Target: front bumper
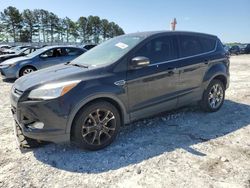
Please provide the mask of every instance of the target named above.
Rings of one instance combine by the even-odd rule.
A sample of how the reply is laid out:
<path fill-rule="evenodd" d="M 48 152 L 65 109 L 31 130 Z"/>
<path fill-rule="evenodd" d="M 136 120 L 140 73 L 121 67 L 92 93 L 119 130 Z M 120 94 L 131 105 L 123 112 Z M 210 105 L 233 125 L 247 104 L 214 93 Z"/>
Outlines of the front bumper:
<path fill-rule="evenodd" d="M 17 74 L 18 70 L 14 67 L 8 67 L 0 66 L 0 72 L 2 77 L 5 78 L 17 78 Z"/>
<path fill-rule="evenodd" d="M 66 142 L 70 140 L 70 134 L 66 134 L 67 117 L 63 115 L 63 111 L 60 111 L 61 106 L 54 106 L 53 102 L 43 101 L 27 101 L 21 102 L 19 93 L 15 93 L 12 88 L 11 97 L 11 111 L 13 115 L 14 120 L 20 127 L 24 136 L 34 139 L 42 141 L 56 142 Z M 37 128 L 33 125 L 37 123 L 42 123 L 44 126 L 41 128 Z M 54 109 L 50 107 L 53 105 Z"/>

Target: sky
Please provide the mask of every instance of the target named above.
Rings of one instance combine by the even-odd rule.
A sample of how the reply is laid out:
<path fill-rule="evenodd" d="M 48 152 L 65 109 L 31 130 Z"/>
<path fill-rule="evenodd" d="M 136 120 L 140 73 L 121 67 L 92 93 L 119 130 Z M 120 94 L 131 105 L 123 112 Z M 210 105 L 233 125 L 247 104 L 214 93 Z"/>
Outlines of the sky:
<path fill-rule="evenodd" d="M 230 0 L 165 0 L 1 0 L 0 5 L 0 11 L 2 11 L 9 6 L 14 6 L 20 10 L 29 9 L 44 9 L 52 12 L 56 14 L 61 18 L 68 17 L 75 21 L 81 16 L 86 16 L 93 15 L 108 19 L 115 22 L 124 29 L 125 33 L 129 33 L 141 31 L 168 30 L 170 29 L 170 23 L 173 18 L 177 18 L 177 23 L 176 30 L 180 30 L 202 32 L 216 35 L 224 42 L 235 42 L 250 43 L 250 0 L 238 0 L 236 1 Z"/>

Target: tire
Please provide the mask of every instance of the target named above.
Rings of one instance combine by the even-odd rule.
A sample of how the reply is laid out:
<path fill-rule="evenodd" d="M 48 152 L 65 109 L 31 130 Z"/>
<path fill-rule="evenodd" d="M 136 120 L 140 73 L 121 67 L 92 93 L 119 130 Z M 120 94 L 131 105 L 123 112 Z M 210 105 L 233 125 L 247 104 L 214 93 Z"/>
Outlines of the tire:
<path fill-rule="evenodd" d="M 84 149 L 93 150 L 98 150 L 103 148 L 109 145 L 113 142 L 117 135 L 120 129 L 121 121 L 120 115 L 116 107 L 110 103 L 103 101 L 97 101 L 81 109 L 77 115 L 75 119 L 72 127 L 71 136 L 71 140 L 79 147 Z"/>
<path fill-rule="evenodd" d="M 25 136 L 24 136 L 20 127 L 15 121 L 14 123 L 14 133 L 16 138 L 16 142 L 17 142 L 19 148 L 37 148 L 49 143 L 50 142 L 37 141 L 39 140 L 32 139 Z"/>
<path fill-rule="evenodd" d="M 36 71 L 36 69 L 34 67 L 30 66 L 25 66 L 27 67 L 23 67 L 20 71 L 19 76 L 21 77 L 32 72 Z"/>
<path fill-rule="evenodd" d="M 204 111 L 209 112 L 215 112 L 219 110 L 223 104 L 224 103 L 225 91 L 225 87 L 223 83 L 220 80 L 214 79 L 209 84 L 206 90 L 204 91 L 203 96 L 201 103 L 201 107 Z"/>

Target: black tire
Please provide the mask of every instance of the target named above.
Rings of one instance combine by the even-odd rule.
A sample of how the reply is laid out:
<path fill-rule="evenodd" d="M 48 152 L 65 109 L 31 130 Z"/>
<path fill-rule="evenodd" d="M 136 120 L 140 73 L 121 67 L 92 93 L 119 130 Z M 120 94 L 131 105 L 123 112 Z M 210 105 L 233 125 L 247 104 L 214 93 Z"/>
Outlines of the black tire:
<path fill-rule="evenodd" d="M 98 150 L 103 148 L 109 145 L 113 142 L 117 135 L 119 131 L 121 124 L 121 120 L 120 115 L 116 107 L 110 103 L 103 101 L 97 101 L 81 109 L 77 115 L 75 119 L 72 127 L 71 136 L 71 140 L 79 147 L 84 149 L 93 150 Z"/>
<path fill-rule="evenodd" d="M 225 93 L 225 87 L 223 83 L 220 80 L 214 79 L 209 84 L 206 90 L 204 91 L 202 100 L 200 104 L 202 109 L 207 112 L 215 112 L 219 110 L 223 104 L 224 103 Z M 219 86 L 218 87 L 218 91 L 219 89 L 221 94 L 214 94 L 212 93 L 213 89 L 213 87 Z M 215 97 L 213 96 L 212 98 L 211 95 L 216 95 Z M 217 103 L 217 99 L 218 98 L 219 103 L 218 101 Z M 222 100 L 219 101 L 219 98 L 220 99 Z M 216 102 L 214 102 L 215 100 Z"/>
<path fill-rule="evenodd" d="M 32 72 L 36 71 L 36 68 L 35 68 L 31 66 L 27 66 L 23 67 L 20 71 L 19 76 L 21 77 Z"/>
<path fill-rule="evenodd" d="M 20 127 L 15 121 L 14 124 L 14 131 L 17 143 L 19 148 L 36 148 L 40 147 L 49 143 L 50 142 L 37 141 L 39 140 L 32 139 L 25 136 L 24 136 Z"/>

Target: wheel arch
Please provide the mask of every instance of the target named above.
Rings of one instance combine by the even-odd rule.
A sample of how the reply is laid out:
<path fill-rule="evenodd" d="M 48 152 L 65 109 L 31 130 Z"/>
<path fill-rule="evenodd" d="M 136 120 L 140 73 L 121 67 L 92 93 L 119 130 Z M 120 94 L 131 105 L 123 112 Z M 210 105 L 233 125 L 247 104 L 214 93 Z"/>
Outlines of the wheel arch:
<path fill-rule="evenodd" d="M 125 124 L 130 122 L 129 114 L 128 114 L 125 106 L 115 95 L 109 94 L 101 94 L 99 95 L 93 96 L 86 98 L 79 103 L 72 111 L 69 117 L 69 119 L 67 123 L 66 132 L 67 134 L 71 134 L 71 132 L 72 126 L 77 115 L 80 111 L 81 109 L 90 104 L 99 101 L 105 101 L 110 103 L 116 107 L 119 112 L 121 119 L 122 124 Z"/>
<path fill-rule="evenodd" d="M 30 67 L 35 68 L 33 69 L 38 70 L 37 67 L 33 66 L 35 65 L 25 64 L 27 65 L 22 65 L 24 66 L 20 67 L 17 73 L 17 78 L 21 77 L 20 76 L 21 71 L 25 68 Z"/>
<path fill-rule="evenodd" d="M 205 84 L 205 89 L 207 88 L 209 84 L 212 80 L 216 79 L 220 80 L 224 85 L 226 89 L 227 88 L 229 83 L 228 84 L 229 80 L 228 79 L 229 75 L 227 75 L 227 70 L 224 64 L 220 63 L 216 64 L 211 67 L 210 68 L 206 73 L 203 79 L 203 83 Z"/>

